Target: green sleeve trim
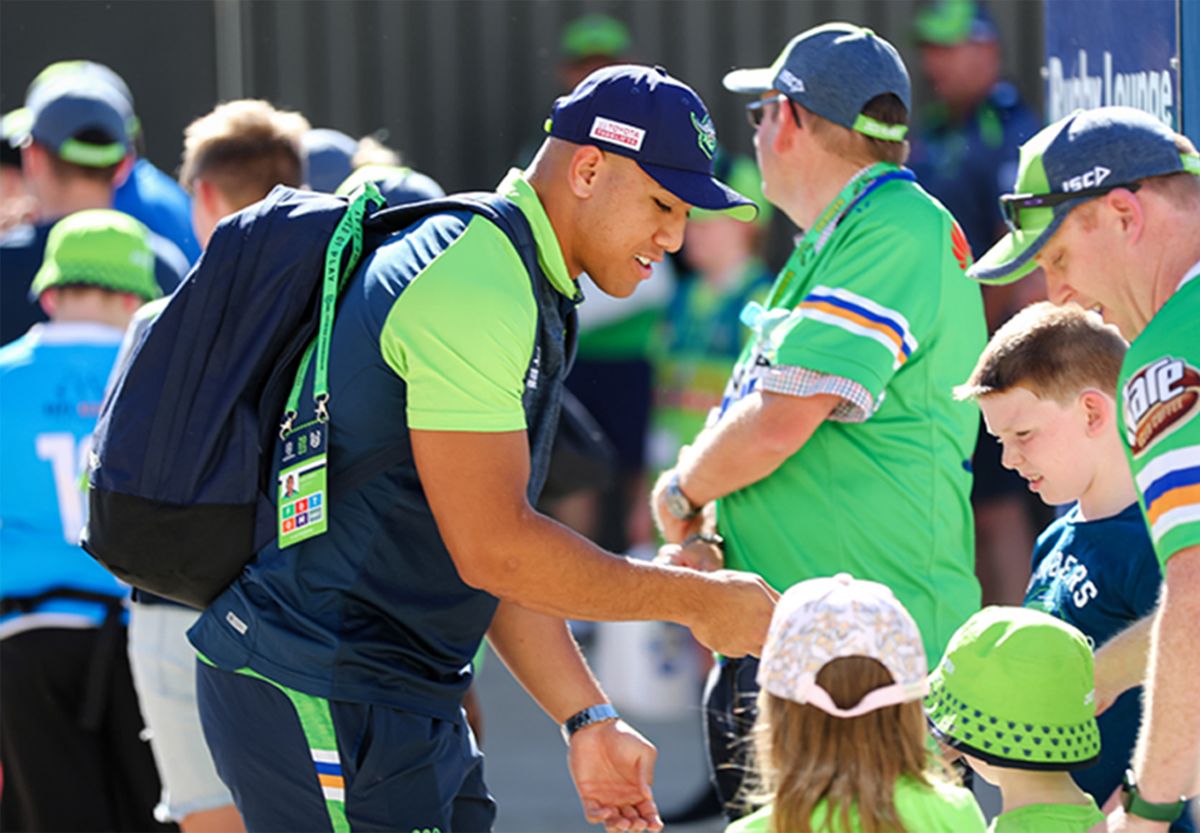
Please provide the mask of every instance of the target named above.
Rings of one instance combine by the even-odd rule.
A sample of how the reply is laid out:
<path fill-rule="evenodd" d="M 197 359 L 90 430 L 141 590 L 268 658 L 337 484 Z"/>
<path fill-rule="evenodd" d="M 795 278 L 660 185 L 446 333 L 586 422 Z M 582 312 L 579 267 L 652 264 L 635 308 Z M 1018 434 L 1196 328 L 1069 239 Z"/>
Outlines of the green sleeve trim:
<path fill-rule="evenodd" d="M 424 430 L 502 431 L 526 428 L 522 399 L 526 375 L 533 352 L 537 322 L 537 307 L 525 267 L 504 233 L 482 217 L 475 216 L 460 236 L 405 288 L 390 310 L 380 336 L 380 348 L 385 361 L 408 384 L 408 426 Z"/>

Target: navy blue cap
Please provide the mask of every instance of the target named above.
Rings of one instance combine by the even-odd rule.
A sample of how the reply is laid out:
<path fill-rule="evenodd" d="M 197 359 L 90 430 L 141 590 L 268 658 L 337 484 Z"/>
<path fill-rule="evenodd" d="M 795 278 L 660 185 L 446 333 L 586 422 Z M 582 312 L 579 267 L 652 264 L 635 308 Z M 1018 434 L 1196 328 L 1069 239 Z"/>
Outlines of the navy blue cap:
<path fill-rule="evenodd" d="M 659 67 L 616 65 L 594 71 L 570 93 L 557 100 L 545 129 L 552 137 L 578 144 L 588 144 L 635 160 L 643 171 L 676 197 L 698 208 L 724 212 L 739 220 L 751 222 L 758 212 L 754 202 L 713 177 L 713 166 L 717 148 L 716 133 L 705 104 L 691 88 Z"/>
<path fill-rule="evenodd" d="M 46 147 L 64 160 L 87 167 L 106 167 L 117 163 L 132 151 L 136 120 L 128 101 L 111 85 L 71 73 L 63 73 L 35 86 L 26 102 L 32 117 L 29 138 Z M 78 138 L 84 133 L 93 134 L 87 141 Z"/>
<path fill-rule="evenodd" d="M 1200 176 L 1200 155 L 1180 153 L 1173 131 L 1155 117 L 1131 107 L 1110 106 L 1077 111 L 1042 129 L 1021 146 L 1014 194 L 1004 196 L 1001 201 L 1019 199 L 1028 206 L 1017 208 L 1019 223 L 968 269 L 967 275 L 983 283 L 1004 284 L 1015 281 L 1037 269 L 1036 256 L 1074 208 L 1102 194 L 1105 189 L 1130 185 L 1146 178 L 1185 172 Z M 1064 198 L 1076 192 L 1088 192 L 1077 198 Z"/>
<path fill-rule="evenodd" d="M 352 160 L 358 145 L 357 141 L 341 131 L 324 128 L 308 130 L 301 139 L 301 147 L 305 170 L 305 182 L 315 191 L 334 193 L 338 187 L 353 171 Z"/>
<path fill-rule="evenodd" d="M 737 93 L 757 94 L 778 90 L 810 111 L 834 123 L 880 140 L 903 141 L 908 125 L 886 124 L 862 114 L 863 108 L 878 95 L 894 94 L 911 113 L 911 83 L 903 61 L 894 46 L 868 29 L 852 24 L 835 22 L 812 28 L 793 38 L 769 68 L 741 69 L 728 73 L 722 81 L 726 89 Z"/>
<path fill-rule="evenodd" d="M 135 111 L 133 95 L 123 78 L 108 66 L 91 60 L 79 59 L 54 62 L 40 71 L 27 88 L 26 95 L 27 101 L 35 95 L 38 88 L 46 84 L 68 78 L 72 78 L 78 83 L 93 82 L 109 86 L 127 102 L 130 110 Z"/>

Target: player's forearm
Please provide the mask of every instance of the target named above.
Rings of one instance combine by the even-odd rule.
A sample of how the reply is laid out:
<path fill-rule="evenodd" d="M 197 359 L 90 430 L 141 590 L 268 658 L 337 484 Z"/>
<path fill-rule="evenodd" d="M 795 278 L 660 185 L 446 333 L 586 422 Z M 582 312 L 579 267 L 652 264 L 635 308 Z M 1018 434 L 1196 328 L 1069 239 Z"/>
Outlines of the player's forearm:
<path fill-rule="evenodd" d="M 1196 709 L 1196 693 L 1200 688 L 1200 666 L 1191 660 L 1200 637 L 1200 547 L 1190 547 L 1177 553 L 1168 561 L 1162 599 L 1153 631 L 1146 691 L 1146 709 L 1135 757 L 1135 767 L 1139 789 L 1144 798 L 1153 802 L 1168 802 L 1194 792 L 1200 763 L 1200 710 Z"/>
<path fill-rule="evenodd" d="M 584 708 L 608 701 L 587 666 L 564 620 L 531 611 L 510 602 L 501 601 L 489 632 L 489 641 L 512 674 L 553 721 L 561 723 Z"/>
<path fill-rule="evenodd" d="M 566 618 L 615 621 L 632 620 L 667 620 L 690 626 L 715 597 L 709 577 L 678 568 L 660 566 L 608 553 L 577 533 L 530 508 L 518 518 L 503 523 L 477 544 L 485 550 L 456 560 L 472 567 L 462 575 L 468 583 L 536 612 Z"/>
<path fill-rule="evenodd" d="M 1151 635 L 1157 612 L 1156 610 L 1120 633 L 1102 646 L 1095 654 L 1095 670 L 1097 681 L 1104 681 L 1107 689 L 1115 696 L 1141 684 L 1145 680 L 1151 641 Z"/>
<path fill-rule="evenodd" d="M 766 478 L 801 448 L 840 400 L 833 396 L 796 397 L 778 394 L 756 392 L 734 404 L 720 422 L 703 432 L 676 466 L 681 486 L 693 503 L 703 505 Z"/>

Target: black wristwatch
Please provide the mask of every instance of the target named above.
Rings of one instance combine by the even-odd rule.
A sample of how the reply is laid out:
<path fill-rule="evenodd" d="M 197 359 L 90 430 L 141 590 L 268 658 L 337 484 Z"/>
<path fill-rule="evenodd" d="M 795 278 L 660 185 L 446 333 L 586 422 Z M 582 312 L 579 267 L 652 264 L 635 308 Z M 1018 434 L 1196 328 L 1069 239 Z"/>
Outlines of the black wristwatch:
<path fill-rule="evenodd" d="M 1184 808 L 1186 799 L 1181 797 L 1178 801 L 1163 803 L 1156 803 L 1145 800 L 1139 794 L 1133 769 L 1126 769 L 1122 787 L 1122 804 L 1127 814 L 1136 816 L 1150 821 L 1163 822 L 1173 822 L 1180 816 Z"/>
<path fill-rule="evenodd" d="M 574 714 L 561 724 L 561 730 L 564 741 L 569 744 L 571 738 L 578 730 L 596 723 L 619 719 L 619 715 L 614 707 L 610 704 L 605 703 L 588 707 Z"/>
<path fill-rule="evenodd" d="M 698 514 L 700 507 L 695 506 L 680 488 L 678 472 L 673 472 L 667 483 L 664 497 L 666 506 L 671 515 L 680 520 L 691 520 Z"/>

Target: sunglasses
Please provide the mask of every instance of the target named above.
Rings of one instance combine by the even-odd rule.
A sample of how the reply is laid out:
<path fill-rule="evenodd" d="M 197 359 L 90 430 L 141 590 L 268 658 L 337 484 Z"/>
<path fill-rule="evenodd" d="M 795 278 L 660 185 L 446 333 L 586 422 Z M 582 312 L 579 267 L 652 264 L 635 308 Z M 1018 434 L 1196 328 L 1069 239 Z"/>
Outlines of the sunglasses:
<path fill-rule="evenodd" d="M 1005 223 L 1012 232 L 1021 232 L 1020 212 L 1025 209 L 1053 207 L 1071 200 L 1101 196 L 1121 187 L 1135 193 L 1141 187 L 1141 183 L 1119 183 L 1111 185 L 1075 191 L 1040 194 L 1012 194 L 1002 195 L 999 200 L 1001 210 Z"/>
<path fill-rule="evenodd" d="M 745 105 L 747 121 L 753 129 L 757 130 L 767 114 L 767 105 L 776 105 L 785 100 L 791 109 L 798 126 L 800 122 L 799 114 L 793 101 L 783 93 L 771 98 L 753 100 Z"/>

